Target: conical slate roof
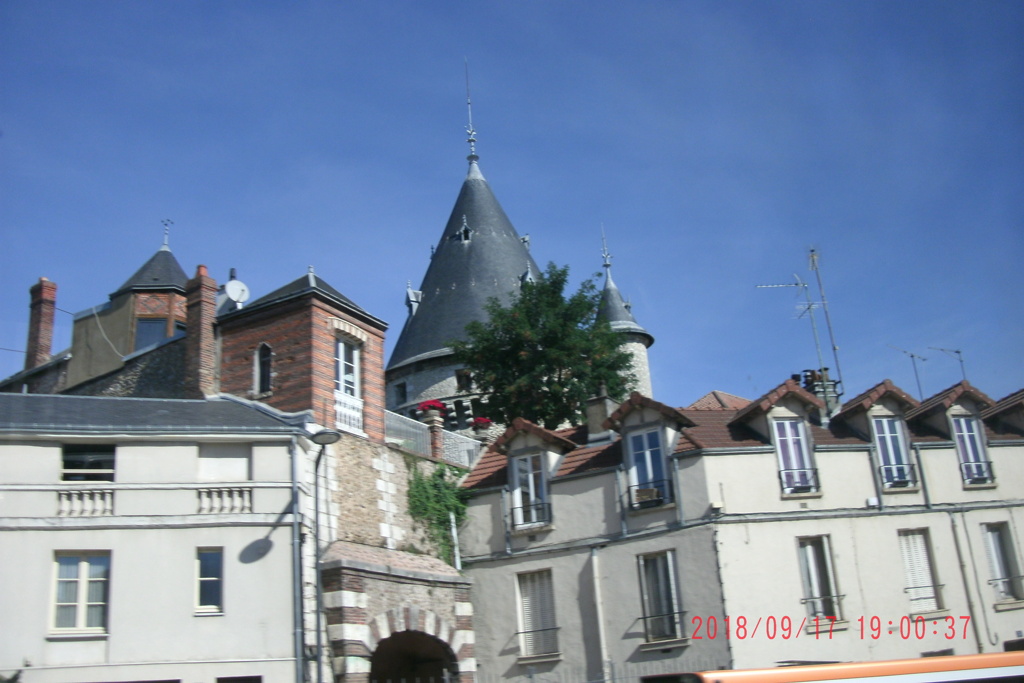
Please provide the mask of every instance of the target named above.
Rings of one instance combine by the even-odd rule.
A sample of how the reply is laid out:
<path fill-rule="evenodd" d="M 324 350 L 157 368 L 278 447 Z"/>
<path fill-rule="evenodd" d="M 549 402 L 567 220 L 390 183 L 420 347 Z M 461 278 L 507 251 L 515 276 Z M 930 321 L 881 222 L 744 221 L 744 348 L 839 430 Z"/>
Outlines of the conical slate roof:
<path fill-rule="evenodd" d="M 484 306 L 491 296 L 507 303 L 518 290 L 524 278 L 539 278 L 540 272 L 523 241 L 512 225 L 479 169 L 475 155 L 471 155 L 469 170 L 443 234 L 435 250 L 419 291 L 410 293 L 410 315 L 397 341 L 388 366 L 390 370 L 414 361 L 447 354 L 450 341 L 464 338 L 465 327 L 470 321 L 487 319 Z"/>
<path fill-rule="evenodd" d="M 165 243 L 151 258 L 116 291 L 111 294 L 111 298 L 130 290 L 151 290 L 172 289 L 184 295 L 188 277 Z"/>
<path fill-rule="evenodd" d="M 655 339 L 644 328 L 637 323 L 621 293 L 612 278 L 610 264 L 605 264 L 606 276 L 605 283 L 598 309 L 598 316 L 608 321 L 612 329 L 618 332 L 641 335 L 645 338 L 644 343 L 649 348 Z"/>

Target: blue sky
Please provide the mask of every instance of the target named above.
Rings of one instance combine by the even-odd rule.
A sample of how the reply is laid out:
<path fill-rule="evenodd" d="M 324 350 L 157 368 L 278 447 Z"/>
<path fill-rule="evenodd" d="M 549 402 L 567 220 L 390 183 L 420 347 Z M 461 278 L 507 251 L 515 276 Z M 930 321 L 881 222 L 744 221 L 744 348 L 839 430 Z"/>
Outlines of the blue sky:
<path fill-rule="evenodd" d="M 43 274 L 58 283 L 58 308 L 74 313 L 100 303 L 161 246 L 164 219 L 174 220 L 169 244 L 189 275 L 202 262 L 220 282 L 233 266 L 257 297 L 315 267 L 318 274 L 390 326 L 390 349 L 405 319 L 405 281 L 419 284 L 466 172 L 464 59 L 469 60 L 481 168 L 519 233 L 530 235 L 535 260 L 569 265 L 576 281 L 600 271 L 602 224 L 614 259 L 614 275 L 639 321 L 657 338 L 650 352 L 656 399 L 683 406 L 714 388 L 753 398 L 817 362 L 810 326 L 797 312 L 797 289 L 758 289 L 755 285 L 814 279 L 807 267 L 808 248 L 818 249 L 849 398 L 886 377 L 916 396 L 913 368 L 901 349 L 919 354 L 922 389 L 927 396 L 961 379 L 956 358 L 928 347 L 962 350 L 970 381 L 996 400 L 1024 386 L 1024 4 L 1016 1 L 913 2 L 320 2 L 225 1 L 71 2 L 5 0 L 0 15 L 0 348 L 24 350 L 30 286 Z M 71 315 L 59 311 L 55 351 L 70 343 Z M 0 376 L 20 370 L 24 356 L 0 350 Z"/>

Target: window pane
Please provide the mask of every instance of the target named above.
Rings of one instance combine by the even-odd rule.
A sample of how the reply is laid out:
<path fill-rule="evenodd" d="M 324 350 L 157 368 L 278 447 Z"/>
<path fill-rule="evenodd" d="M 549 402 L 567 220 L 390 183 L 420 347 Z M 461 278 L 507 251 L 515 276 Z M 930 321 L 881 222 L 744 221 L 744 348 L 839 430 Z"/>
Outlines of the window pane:
<path fill-rule="evenodd" d="M 109 574 L 110 557 L 105 556 L 95 556 L 89 558 L 89 578 L 107 578 Z"/>
<path fill-rule="evenodd" d="M 87 627 L 105 627 L 106 623 L 105 621 L 106 609 L 105 603 L 98 605 L 90 605 L 87 609 Z"/>
<path fill-rule="evenodd" d="M 79 557 L 73 557 L 63 556 L 57 558 L 58 566 L 58 578 L 63 579 L 70 579 L 77 578 L 78 574 Z"/>
<path fill-rule="evenodd" d="M 57 602 L 65 604 L 70 603 L 75 603 L 77 600 L 77 580 L 60 580 L 57 584 Z"/>
<path fill-rule="evenodd" d="M 75 605 L 58 605 L 56 611 L 56 627 L 61 628 L 75 628 L 76 610 Z"/>
<path fill-rule="evenodd" d="M 162 318 L 137 319 L 135 346 L 133 350 L 138 350 L 161 341 L 166 337 L 167 320 Z"/>
<path fill-rule="evenodd" d="M 216 551 L 199 551 L 200 578 L 220 578 L 222 566 L 222 552 L 218 550 Z"/>
<path fill-rule="evenodd" d="M 201 580 L 199 587 L 200 592 L 199 597 L 199 605 L 207 607 L 221 607 L 221 582 L 218 580 Z"/>

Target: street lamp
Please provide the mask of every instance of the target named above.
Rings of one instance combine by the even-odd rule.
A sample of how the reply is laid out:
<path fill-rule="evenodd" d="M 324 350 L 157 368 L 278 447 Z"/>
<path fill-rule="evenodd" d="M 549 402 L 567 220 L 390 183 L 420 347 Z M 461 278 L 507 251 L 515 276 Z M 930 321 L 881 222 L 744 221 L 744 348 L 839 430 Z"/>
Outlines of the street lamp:
<path fill-rule="evenodd" d="M 318 683 L 323 683 L 322 668 L 322 646 L 321 623 L 323 607 L 322 586 L 320 563 L 320 504 L 319 467 L 327 446 L 340 440 L 341 435 L 338 431 L 329 429 L 322 429 L 309 437 L 312 442 L 320 446 L 315 462 L 314 471 L 314 524 L 316 587 L 316 653 L 317 679 Z"/>

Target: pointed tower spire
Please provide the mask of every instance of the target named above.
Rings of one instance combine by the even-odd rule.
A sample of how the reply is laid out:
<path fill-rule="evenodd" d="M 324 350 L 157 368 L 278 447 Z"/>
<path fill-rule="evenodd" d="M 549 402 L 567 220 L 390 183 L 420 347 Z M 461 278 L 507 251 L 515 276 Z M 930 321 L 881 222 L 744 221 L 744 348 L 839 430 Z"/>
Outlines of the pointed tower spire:
<path fill-rule="evenodd" d="M 602 255 L 605 272 L 605 283 L 598 309 L 598 316 L 606 320 L 614 331 L 622 333 L 625 337 L 624 347 L 633 357 L 633 373 L 636 379 L 635 390 L 648 397 L 652 395 L 651 382 L 647 349 L 654 343 L 654 339 L 635 319 L 631 311 L 631 306 L 624 298 L 611 277 L 611 262 L 612 256 L 608 250 L 602 225 Z"/>

